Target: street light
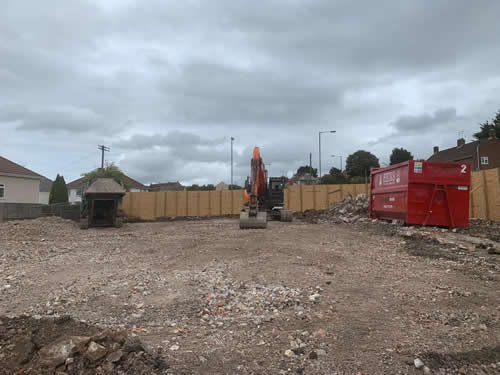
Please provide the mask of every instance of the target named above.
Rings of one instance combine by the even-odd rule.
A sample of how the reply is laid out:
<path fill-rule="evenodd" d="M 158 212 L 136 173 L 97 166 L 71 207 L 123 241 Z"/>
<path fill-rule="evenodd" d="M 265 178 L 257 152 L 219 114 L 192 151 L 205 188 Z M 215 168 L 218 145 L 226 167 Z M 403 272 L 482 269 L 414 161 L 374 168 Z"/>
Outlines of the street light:
<path fill-rule="evenodd" d="M 229 190 L 232 190 L 233 184 L 233 143 L 235 139 L 234 137 L 231 137 L 231 180 Z"/>
<path fill-rule="evenodd" d="M 341 173 L 343 171 L 342 168 L 342 156 L 340 155 L 331 155 L 331 157 L 339 157 L 340 159 L 340 169 Z"/>
<path fill-rule="evenodd" d="M 321 134 L 326 133 L 336 133 L 335 129 L 330 131 L 320 131 L 319 134 L 319 177 L 321 178 L 322 175 L 321 170 Z"/>

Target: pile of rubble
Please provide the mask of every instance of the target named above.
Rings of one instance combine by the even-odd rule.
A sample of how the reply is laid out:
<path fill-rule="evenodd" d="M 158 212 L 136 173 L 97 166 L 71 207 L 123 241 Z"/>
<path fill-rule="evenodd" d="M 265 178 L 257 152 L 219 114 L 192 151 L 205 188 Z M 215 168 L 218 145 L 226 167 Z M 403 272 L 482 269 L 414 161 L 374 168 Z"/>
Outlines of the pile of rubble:
<path fill-rule="evenodd" d="M 318 224 L 323 223 L 354 223 L 360 221 L 365 221 L 369 220 L 368 216 L 369 204 L 369 196 L 366 194 L 360 194 L 355 197 L 349 194 L 347 197 L 342 200 L 336 202 L 330 206 L 328 210 L 321 211 L 313 210 L 308 210 L 302 213 L 297 213 L 296 217 L 305 221 Z"/>
<path fill-rule="evenodd" d="M 329 214 L 333 219 L 337 219 L 342 222 L 355 222 L 363 218 L 367 218 L 369 207 L 369 196 L 366 194 L 360 194 L 355 197 L 348 195 L 347 197 L 340 201 L 335 202 L 328 210 Z"/>
<path fill-rule="evenodd" d="M 214 327 L 219 327 L 233 323 L 244 325 L 252 324 L 259 325 L 265 322 L 269 322 L 280 317 L 282 313 L 287 312 L 300 318 L 308 313 L 312 305 L 318 302 L 322 291 L 320 287 L 303 289 L 287 287 L 282 285 L 265 285 L 255 282 L 241 282 L 233 279 L 222 267 L 193 276 L 192 280 L 206 287 L 210 292 L 203 295 L 200 302 L 198 318 Z"/>
<path fill-rule="evenodd" d="M 0 374 L 55 374 L 64 375 L 77 374 L 81 375 L 94 374 L 167 374 L 167 363 L 161 358 L 161 353 L 150 348 L 143 344 L 132 334 L 127 331 L 105 330 L 76 321 L 67 316 L 54 319 L 24 316 L 10 318 L 0 317 L 0 362 L 2 366 Z"/>

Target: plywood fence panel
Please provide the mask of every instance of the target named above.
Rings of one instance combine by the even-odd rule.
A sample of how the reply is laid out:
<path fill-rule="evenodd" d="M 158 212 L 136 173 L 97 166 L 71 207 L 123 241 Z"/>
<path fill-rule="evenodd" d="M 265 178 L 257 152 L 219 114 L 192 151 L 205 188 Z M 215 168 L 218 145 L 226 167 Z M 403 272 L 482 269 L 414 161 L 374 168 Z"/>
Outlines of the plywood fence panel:
<path fill-rule="evenodd" d="M 137 216 L 145 220 L 155 220 L 155 200 L 156 194 L 144 194 L 136 193 L 134 200 L 137 204 L 136 208 Z"/>
<path fill-rule="evenodd" d="M 222 191 L 210 191 L 209 193 L 211 206 L 210 204 L 210 216 L 218 216 L 222 215 Z"/>
<path fill-rule="evenodd" d="M 185 216 L 199 216 L 199 192 L 197 191 L 188 191 L 187 194 L 187 215 Z"/>
<path fill-rule="evenodd" d="M 345 184 L 343 185 L 295 185 L 288 187 L 285 191 L 285 196 L 284 200 L 286 208 L 294 212 L 300 212 L 311 209 L 322 210 L 326 209 L 332 205 L 336 201 L 343 199 L 349 194 L 354 196 L 359 194 L 368 192 L 369 186 L 364 184 Z"/>
<path fill-rule="evenodd" d="M 165 192 L 165 201 L 166 205 L 165 214 L 166 217 L 176 217 L 178 216 L 177 209 L 177 201 L 178 197 L 177 192 Z"/>
<path fill-rule="evenodd" d="M 210 197 L 210 192 L 208 191 L 200 191 L 199 194 L 199 202 L 198 200 L 199 210 L 198 209 L 199 214 L 198 215 L 203 217 L 205 216 L 209 216 L 210 212 L 210 206 L 211 202 Z"/>
<path fill-rule="evenodd" d="M 496 221 L 500 221 L 500 168 L 496 168 L 471 173 L 470 204 L 470 217 Z"/>
<path fill-rule="evenodd" d="M 484 201 L 483 190 L 482 176 L 480 172 L 473 172 L 471 175 L 470 200 L 470 216 L 476 218 L 485 218 L 486 214 Z"/>
<path fill-rule="evenodd" d="M 164 192 L 155 192 L 155 218 L 164 217 L 166 216 L 165 208 L 165 204 L 166 196 Z"/>
<path fill-rule="evenodd" d="M 292 185 L 285 190 L 285 207 L 292 211 L 293 212 L 301 212 L 302 210 L 301 190 L 301 186 L 297 185 Z"/>
<path fill-rule="evenodd" d="M 238 215 L 243 207 L 244 201 L 244 191 L 242 190 L 233 190 L 231 191 L 232 195 L 232 214 L 234 215 Z"/>
<path fill-rule="evenodd" d="M 176 192 L 176 202 L 177 216 L 179 217 L 188 216 L 188 193 L 187 191 L 184 191 L 180 192 Z"/>
<path fill-rule="evenodd" d="M 302 211 L 310 210 L 314 209 L 315 203 L 315 198 L 314 194 L 315 190 L 315 185 L 301 185 L 300 188 L 301 188 L 302 202 Z"/>
<path fill-rule="evenodd" d="M 221 196 L 221 200 L 222 204 L 221 215 L 227 215 L 231 214 L 233 209 L 232 206 L 233 202 L 232 201 L 232 191 L 227 190 L 223 190 Z"/>
<path fill-rule="evenodd" d="M 343 185 L 338 184 L 340 185 L 326 185 L 327 189 L 327 192 L 328 206 L 330 206 L 335 202 L 343 199 Z"/>
<path fill-rule="evenodd" d="M 319 210 L 323 210 L 328 208 L 329 207 L 327 199 L 327 192 L 328 190 L 327 185 L 317 185 L 315 186 L 314 187 L 314 209 Z"/>
<path fill-rule="evenodd" d="M 500 168 L 495 169 L 491 169 L 486 171 L 485 176 L 487 187 L 487 191 L 488 199 L 489 207 L 488 205 L 489 210 L 488 212 L 490 220 L 500 221 Z"/>

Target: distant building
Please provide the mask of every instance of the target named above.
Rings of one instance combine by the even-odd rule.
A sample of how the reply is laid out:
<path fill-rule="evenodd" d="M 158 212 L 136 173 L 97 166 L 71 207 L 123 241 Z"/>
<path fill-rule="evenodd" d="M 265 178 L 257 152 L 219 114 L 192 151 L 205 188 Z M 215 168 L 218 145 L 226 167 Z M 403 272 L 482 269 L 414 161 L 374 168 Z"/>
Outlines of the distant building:
<path fill-rule="evenodd" d="M 215 187 L 215 190 L 218 191 L 230 190 L 229 189 L 229 185 L 228 185 L 223 182 L 218 183 Z"/>
<path fill-rule="evenodd" d="M 81 202 L 82 189 L 84 184 L 84 178 L 82 177 L 67 184 L 69 202 Z M 130 192 L 145 192 L 149 191 L 148 187 L 137 181 L 125 175 L 124 178 L 125 182 L 130 186 Z"/>
<path fill-rule="evenodd" d="M 435 146 L 433 152 L 434 152 L 432 156 L 428 158 L 429 161 L 444 162 L 451 162 L 466 163 L 470 164 L 473 171 L 483 170 L 500 167 L 500 140 L 496 138 L 495 130 L 491 130 L 489 139 L 482 139 L 469 143 L 465 143 L 465 139 L 461 138 L 457 140 L 457 146 L 440 151 L 438 146 Z"/>
<path fill-rule="evenodd" d="M 185 186 L 184 186 L 177 181 L 178 182 L 170 182 L 164 183 L 150 184 L 149 189 L 150 191 L 155 192 L 177 191 L 184 191 L 186 190 Z"/>
<path fill-rule="evenodd" d="M 40 180 L 42 176 L 7 159 L 0 156 L 0 203 L 39 203 L 40 187 Z"/>
<path fill-rule="evenodd" d="M 296 175 L 289 179 L 287 186 L 296 185 L 310 185 L 319 184 L 320 180 L 318 177 L 314 177 L 309 174 L 310 173 L 307 173 L 303 175 Z"/>

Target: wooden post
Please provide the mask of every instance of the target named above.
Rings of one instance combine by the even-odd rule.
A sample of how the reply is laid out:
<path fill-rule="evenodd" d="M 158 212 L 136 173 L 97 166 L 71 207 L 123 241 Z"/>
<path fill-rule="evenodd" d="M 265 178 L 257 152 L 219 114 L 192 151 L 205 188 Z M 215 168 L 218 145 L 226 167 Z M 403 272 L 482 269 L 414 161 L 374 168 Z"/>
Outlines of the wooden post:
<path fill-rule="evenodd" d="M 490 220 L 488 196 L 488 188 L 486 179 L 486 175 L 484 170 L 483 170 L 479 173 L 481 173 L 483 189 L 483 193 L 485 208 L 485 216 L 486 220 Z"/>

